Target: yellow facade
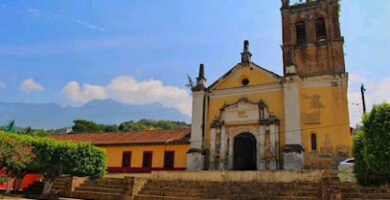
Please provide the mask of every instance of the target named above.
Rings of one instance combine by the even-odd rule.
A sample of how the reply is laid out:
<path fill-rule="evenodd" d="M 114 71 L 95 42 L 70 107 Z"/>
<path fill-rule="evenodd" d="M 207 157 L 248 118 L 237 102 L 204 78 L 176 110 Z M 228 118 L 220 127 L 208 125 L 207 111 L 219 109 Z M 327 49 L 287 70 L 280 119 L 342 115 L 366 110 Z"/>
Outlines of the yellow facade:
<path fill-rule="evenodd" d="M 248 132 L 256 138 L 256 157 L 258 164 L 256 169 L 282 169 L 285 164 L 284 149 L 287 144 L 299 145 L 304 149 L 302 161 L 305 168 L 323 168 L 336 167 L 338 162 L 349 157 L 352 143 L 349 121 L 349 117 L 347 101 L 347 85 L 348 73 L 325 74 L 305 78 L 295 75 L 279 76 L 260 67 L 253 63 L 240 63 L 213 84 L 204 92 L 205 98 L 205 114 L 204 119 L 205 125 L 203 143 L 203 147 L 207 153 L 205 155 L 205 169 L 235 169 L 234 165 L 235 153 L 235 139 L 239 134 Z M 268 115 L 277 121 L 273 124 L 269 119 L 263 119 L 252 115 L 260 102 L 266 105 Z M 299 118 L 299 124 L 292 124 L 293 119 L 286 119 L 289 113 L 295 110 L 290 107 L 297 107 L 295 118 Z M 296 90 L 296 100 L 286 101 L 286 97 L 294 96 L 294 93 L 288 93 L 289 84 L 294 86 Z M 244 101 L 241 106 L 246 105 L 257 105 L 250 110 L 240 108 L 240 101 Z M 236 110 L 229 114 L 226 108 Z M 301 141 L 290 142 L 299 137 Z M 297 132 L 292 136 L 290 132 Z M 269 163 L 275 167 L 268 167 Z M 290 128 L 286 127 L 290 122 Z M 243 80 L 247 81 L 244 86 Z M 275 133 L 271 131 L 277 129 Z M 274 138 L 273 134 L 278 134 Z M 262 127 L 266 130 L 261 131 Z"/>
<path fill-rule="evenodd" d="M 200 66 L 196 84 L 192 89 L 193 93 L 193 108 L 191 134 L 191 145 L 188 159 L 187 168 L 195 170 L 205 169 L 216 170 L 269 170 L 284 169 L 321 168 L 337 167 L 338 163 L 350 156 L 352 142 L 350 128 L 347 98 L 348 74 L 345 70 L 343 47 L 344 39 L 341 35 L 338 17 L 339 1 L 308 1 L 304 3 L 290 6 L 288 1 L 282 1 L 282 31 L 283 75 L 279 75 L 262 68 L 251 61 L 252 55 L 249 50 L 249 42 L 245 40 L 241 54 L 241 61 L 214 83 L 207 87 L 204 71 L 204 64 Z"/>
<path fill-rule="evenodd" d="M 310 168 L 326 168 L 345 158 L 349 156 L 352 142 L 349 123 L 349 117 L 347 101 L 347 86 L 345 82 L 340 85 L 332 86 L 332 80 L 340 80 L 336 77 L 328 76 L 320 76 L 304 79 L 298 78 L 299 98 L 301 125 L 301 143 L 304 150 L 305 161 L 304 166 Z M 240 64 L 234 67 L 233 70 L 219 80 L 209 89 L 208 100 L 206 103 L 206 122 L 205 137 L 204 141 L 206 150 L 210 148 L 210 133 L 211 127 L 215 119 L 220 117 L 221 113 L 221 108 L 225 105 L 231 105 L 243 98 L 247 99 L 251 102 L 258 102 L 262 99 L 268 107 L 268 110 L 280 120 L 279 131 L 280 159 L 281 161 L 283 156 L 282 152 L 285 141 L 286 130 L 284 121 L 285 111 L 285 106 L 284 97 L 282 83 L 284 78 L 276 76 L 252 63 L 248 65 Z M 244 88 L 259 87 L 255 92 L 244 94 L 240 90 L 243 79 L 249 79 L 249 84 Z M 311 134 L 316 134 L 317 150 L 311 150 Z M 229 94 L 216 97 L 213 96 L 213 91 L 223 91 L 226 90 L 233 90 Z M 320 82 L 326 82 L 327 86 L 321 86 Z M 258 122 L 248 122 L 248 125 L 254 125 Z M 231 124 L 224 129 L 228 129 L 235 126 Z"/>
<path fill-rule="evenodd" d="M 164 151 L 174 151 L 174 168 L 182 169 L 186 169 L 186 152 L 188 151 L 189 145 L 185 144 L 180 145 L 153 145 L 125 146 L 121 146 L 99 147 L 106 150 L 107 154 L 107 164 L 108 168 L 117 167 L 122 167 L 122 160 L 123 152 L 131 152 L 130 168 L 142 168 L 143 160 L 143 152 L 152 152 L 152 168 L 160 169 L 164 168 Z"/>
<path fill-rule="evenodd" d="M 306 158 L 305 163 L 306 166 L 314 167 L 329 166 L 334 158 L 338 156 L 344 158 L 349 156 L 352 144 L 352 139 L 349 122 L 349 115 L 347 101 L 347 85 L 342 85 L 342 86 L 306 88 L 301 89 L 300 93 L 301 101 L 300 106 L 301 112 L 302 142 L 302 146 L 306 149 L 305 154 Z M 317 140 L 317 150 L 311 150 L 311 134 L 316 134 Z"/>

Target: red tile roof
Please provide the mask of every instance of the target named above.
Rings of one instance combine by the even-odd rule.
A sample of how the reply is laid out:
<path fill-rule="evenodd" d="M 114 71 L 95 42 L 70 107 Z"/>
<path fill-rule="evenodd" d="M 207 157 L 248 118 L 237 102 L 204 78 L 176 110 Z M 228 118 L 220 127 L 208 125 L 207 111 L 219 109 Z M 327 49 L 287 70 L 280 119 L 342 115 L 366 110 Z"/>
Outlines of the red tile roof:
<path fill-rule="evenodd" d="M 135 145 L 150 144 L 189 144 L 190 129 L 184 129 L 162 130 L 149 130 L 128 132 L 108 133 L 99 133 L 77 134 L 55 135 L 48 137 L 58 140 L 80 142 L 90 142 L 97 146 Z"/>

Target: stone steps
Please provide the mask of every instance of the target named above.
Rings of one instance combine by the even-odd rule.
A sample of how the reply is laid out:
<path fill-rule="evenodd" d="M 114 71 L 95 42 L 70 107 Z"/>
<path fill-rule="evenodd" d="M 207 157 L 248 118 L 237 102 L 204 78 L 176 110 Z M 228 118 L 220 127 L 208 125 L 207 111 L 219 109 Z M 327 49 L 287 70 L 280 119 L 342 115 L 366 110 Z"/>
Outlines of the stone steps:
<path fill-rule="evenodd" d="M 107 179 L 88 180 L 75 189 L 76 190 L 72 193 L 72 197 L 77 198 L 87 199 L 104 200 L 122 200 L 123 184 L 124 183 L 123 179 L 113 178 L 105 178 Z"/>
<path fill-rule="evenodd" d="M 167 196 L 179 195 L 181 196 L 185 195 L 192 194 L 191 197 L 195 197 L 196 194 L 198 198 L 202 196 L 202 194 L 206 194 L 212 192 L 214 196 L 215 195 L 223 196 L 227 195 L 232 196 L 238 196 L 243 194 L 246 195 L 267 195 L 288 196 L 314 196 L 314 197 L 318 195 L 318 190 L 314 191 L 261 191 L 254 191 L 250 192 L 236 191 L 229 192 L 227 191 L 223 191 L 213 190 L 211 189 L 206 191 L 198 190 L 193 189 L 193 190 L 178 191 L 174 191 L 170 190 L 171 191 L 159 190 L 150 190 L 142 191 L 142 194 L 148 195 Z"/>
<path fill-rule="evenodd" d="M 357 192 L 355 193 L 342 193 L 342 197 L 344 198 L 348 198 L 352 199 L 356 198 L 371 199 L 390 199 L 390 193 L 365 193 Z"/>
<path fill-rule="evenodd" d="M 318 200 L 318 198 L 316 197 L 303 197 L 285 196 L 271 196 L 273 197 L 267 196 L 243 196 L 239 197 L 221 198 L 201 198 L 181 197 L 171 197 L 163 196 L 143 195 L 136 195 L 133 200 Z"/>
<path fill-rule="evenodd" d="M 356 185 L 357 184 L 344 183 L 344 184 L 340 186 L 341 190 L 341 194 L 344 200 L 345 199 L 349 199 L 353 200 L 362 199 L 390 199 L 390 187 L 384 187 L 386 186 L 378 187 L 364 187 Z"/>
<path fill-rule="evenodd" d="M 119 186 L 118 188 L 111 188 L 99 187 L 87 186 L 83 186 L 78 188 L 77 187 L 76 191 L 83 191 L 94 192 L 92 191 L 98 192 L 102 192 L 117 193 L 121 193 L 123 190 L 123 188 Z"/>
<path fill-rule="evenodd" d="M 135 198 L 140 200 L 155 199 L 223 199 L 246 200 L 268 199 L 287 200 L 294 199 L 317 200 L 321 190 L 320 184 L 310 183 L 282 183 L 250 182 L 212 182 L 190 181 L 155 180 L 149 180 Z"/>
<path fill-rule="evenodd" d="M 90 191 L 76 191 L 72 194 L 72 198 L 90 199 L 99 200 L 122 200 L 122 195 L 119 193 L 102 192 Z"/>

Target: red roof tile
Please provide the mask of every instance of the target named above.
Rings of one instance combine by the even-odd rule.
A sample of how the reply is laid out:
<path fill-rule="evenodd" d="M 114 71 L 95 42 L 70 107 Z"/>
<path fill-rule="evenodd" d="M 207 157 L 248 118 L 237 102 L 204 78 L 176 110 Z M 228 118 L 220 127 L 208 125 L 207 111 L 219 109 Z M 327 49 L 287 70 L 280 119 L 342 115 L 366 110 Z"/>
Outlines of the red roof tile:
<path fill-rule="evenodd" d="M 185 144 L 189 144 L 189 140 L 190 129 L 184 129 L 162 130 L 149 130 L 128 132 L 108 133 L 99 133 L 77 134 L 55 135 L 48 137 L 58 140 L 80 142 L 90 142 L 95 145 L 99 146 L 122 145 L 152 144 L 176 143 Z"/>

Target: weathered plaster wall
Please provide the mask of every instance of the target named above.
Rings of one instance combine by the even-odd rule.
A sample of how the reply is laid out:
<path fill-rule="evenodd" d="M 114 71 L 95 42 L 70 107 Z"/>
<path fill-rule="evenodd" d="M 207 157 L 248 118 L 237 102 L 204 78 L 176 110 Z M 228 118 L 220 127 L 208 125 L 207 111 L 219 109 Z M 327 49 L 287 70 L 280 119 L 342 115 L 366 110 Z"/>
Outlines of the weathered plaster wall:
<path fill-rule="evenodd" d="M 313 167 L 317 168 L 326 167 L 336 167 L 338 163 L 336 162 L 348 157 L 350 153 L 352 140 L 350 131 L 348 105 L 347 102 L 347 90 L 346 77 L 339 77 L 323 76 L 304 80 L 300 93 L 300 109 L 302 133 L 302 144 L 305 150 L 305 163 L 306 167 Z M 315 133 L 317 138 L 317 150 L 311 150 L 311 134 Z"/>

